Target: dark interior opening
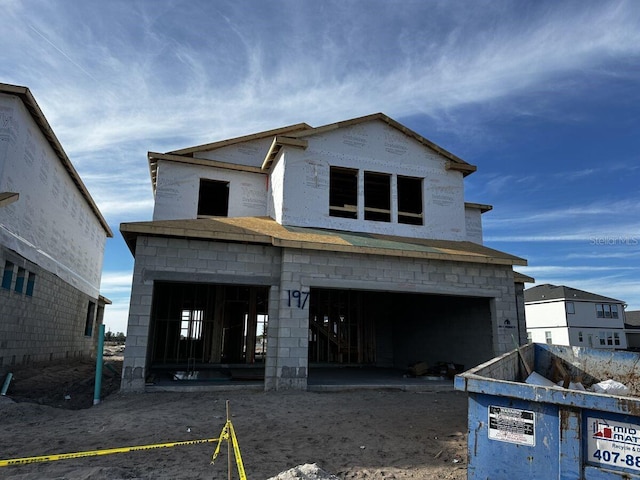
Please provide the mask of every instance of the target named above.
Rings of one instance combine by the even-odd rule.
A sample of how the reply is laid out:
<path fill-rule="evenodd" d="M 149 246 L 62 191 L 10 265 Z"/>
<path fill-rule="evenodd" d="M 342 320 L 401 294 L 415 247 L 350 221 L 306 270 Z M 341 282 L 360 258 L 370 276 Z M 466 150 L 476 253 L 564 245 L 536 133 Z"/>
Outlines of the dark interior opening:
<path fill-rule="evenodd" d="M 194 283 L 156 282 L 154 286 L 151 320 L 150 349 L 151 370 L 183 379 L 203 379 L 206 371 L 220 371 L 221 366 L 232 367 L 261 365 L 262 370 L 266 351 L 268 320 L 268 287 L 256 286 L 238 286 Z M 228 370 L 225 375 L 233 373 Z"/>
<path fill-rule="evenodd" d="M 229 190 L 229 182 L 206 179 L 200 179 L 200 184 L 198 202 L 198 216 L 220 216 L 224 217 L 228 216 Z"/>
<path fill-rule="evenodd" d="M 357 219 L 357 208 L 358 170 L 339 167 L 330 167 L 330 216 Z"/>
<path fill-rule="evenodd" d="M 382 221 L 387 222 L 391 222 L 391 183 L 390 185 L 391 175 L 372 172 L 364 172 L 364 186 L 365 208 L 365 220 Z"/>
<path fill-rule="evenodd" d="M 398 222 L 401 223 L 415 225 L 423 225 L 423 211 L 422 188 L 422 179 L 411 177 L 397 176 L 397 182 L 398 204 Z"/>
<path fill-rule="evenodd" d="M 314 367 L 335 365 L 370 366 L 403 369 L 420 361 L 433 365 L 442 362 L 449 362 L 470 367 L 483 362 L 493 357 L 493 338 L 490 307 L 490 299 L 470 297 L 312 288 L 310 298 L 309 323 L 309 365 Z"/>

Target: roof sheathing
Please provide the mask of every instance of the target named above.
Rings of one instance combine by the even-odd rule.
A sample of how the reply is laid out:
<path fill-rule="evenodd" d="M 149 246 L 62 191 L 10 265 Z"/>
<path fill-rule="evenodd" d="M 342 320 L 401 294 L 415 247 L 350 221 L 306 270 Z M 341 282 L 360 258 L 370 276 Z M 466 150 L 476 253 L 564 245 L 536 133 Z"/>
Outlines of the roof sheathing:
<path fill-rule="evenodd" d="M 109 238 L 114 236 L 108 224 L 101 213 L 61 145 L 31 92 L 27 87 L 17 86 L 8 84 L 0 83 L 0 93 L 17 96 L 28 111 L 53 150 L 88 204 Z"/>
<path fill-rule="evenodd" d="M 171 154 L 187 156 L 193 156 L 194 153 L 213 150 L 232 145 L 280 135 L 288 135 L 297 132 L 312 129 L 312 127 L 305 123 L 301 123 L 256 133 L 234 138 L 205 144 L 167 152 L 167 153 Z"/>
<path fill-rule="evenodd" d="M 214 218 L 187 220 L 177 220 L 125 223 L 121 224 L 120 230 L 131 251 L 135 256 L 135 240 L 138 235 L 153 236 L 162 236 L 217 241 L 224 241 L 265 244 L 281 247 L 402 257 L 502 265 L 527 265 L 526 260 L 470 242 L 437 240 L 427 240 L 383 235 L 365 234 L 298 227 L 284 227 L 268 217 L 220 217 Z"/>

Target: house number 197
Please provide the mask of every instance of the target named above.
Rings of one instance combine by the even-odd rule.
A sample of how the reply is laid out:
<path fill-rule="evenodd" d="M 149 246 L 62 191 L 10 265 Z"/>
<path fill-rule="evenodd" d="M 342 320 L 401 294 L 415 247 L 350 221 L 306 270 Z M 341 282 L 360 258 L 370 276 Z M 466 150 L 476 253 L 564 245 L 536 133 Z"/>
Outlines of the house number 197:
<path fill-rule="evenodd" d="M 304 309 L 309 296 L 309 292 L 303 292 L 299 290 L 287 290 L 288 296 L 288 307 L 296 307 L 302 309 Z"/>

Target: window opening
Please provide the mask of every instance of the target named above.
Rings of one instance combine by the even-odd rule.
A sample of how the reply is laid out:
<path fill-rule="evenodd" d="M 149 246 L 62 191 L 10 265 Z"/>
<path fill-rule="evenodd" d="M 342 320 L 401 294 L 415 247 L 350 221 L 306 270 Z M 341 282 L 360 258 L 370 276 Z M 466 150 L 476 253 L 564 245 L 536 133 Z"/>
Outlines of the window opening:
<path fill-rule="evenodd" d="M 417 225 L 423 225 L 422 179 L 411 177 L 397 176 L 397 183 L 398 211 L 398 223 Z"/>
<path fill-rule="evenodd" d="M 386 174 L 364 171 L 364 178 L 365 214 L 365 220 L 391 222 L 391 188 L 390 175 Z"/>
<path fill-rule="evenodd" d="M 330 167 L 330 196 L 329 200 L 330 204 L 329 212 L 330 216 L 357 219 L 358 178 L 358 170 L 339 167 Z"/>
<path fill-rule="evenodd" d="M 5 266 L 2 279 L 2 288 L 9 290 L 11 287 L 13 275 L 14 265 L 13 263 L 7 260 L 5 263 Z"/>
<path fill-rule="evenodd" d="M 200 340 L 202 336 L 202 326 L 204 315 L 204 310 L 183 310 L 181 317 L 181 339 Z"/>
<path fill-rule="evenodd" d="M 550 331 L 545 331 L 545 336 L 547 345 L 548 344 L 552 344 L 552 332 Z"/>
<path fill-rule="evenodd" d="M 229 192 L 229 182 L 223 181 L 204 179 L 200 179 L 200 185 L 198 201 L 198 216 L 215 216 L 228 217 Z"/>
<path fill-rule="evenodd" d="M 88 305 L 87 312 L 84 335 L 89 337 L 92 336 L 94 320 L 95 308 L 95 304 L 93 301 L 89 301 Z"/>
<path fill-rule="evenodd" d="M 25 292 L 27 296 L 33 296 L 36 275 L 32 272 L 29 272 L 28 275 L 27 285 L 26 288 L 26 292 Z"/>
<path fill-rule="evenodd" d="M 573 302 L 567 302 L 566 305 L 566 313 L 569 314 L 575 314 L 575 306 Z"/>
<path fill-rule="evenodd" d="M 16 281 L 14 291 L 17 293 L 22 294 L 23 292 L 25 276 L 25 269 L 21 267 L 18 267 L 18 269 Z"/>

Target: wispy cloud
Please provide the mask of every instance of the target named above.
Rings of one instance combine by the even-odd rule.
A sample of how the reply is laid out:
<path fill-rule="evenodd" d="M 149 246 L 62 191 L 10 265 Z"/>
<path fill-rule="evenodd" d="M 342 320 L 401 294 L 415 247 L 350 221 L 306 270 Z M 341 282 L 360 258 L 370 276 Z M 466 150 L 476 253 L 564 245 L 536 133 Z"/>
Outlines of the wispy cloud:
<path fill-rule="evenodd" d="M 491 129 L 491 122 L 541 118 L 556 124 L 579 124 L 585 120 L 582 111 L 558 106 L 558 96 L 577 98 L 595 85 L 615 77 L 640 81 L 640 10 L 634 1 L 586 2 L 580 1 L 523 3 L 505 0 L 446 2 L 389 2 L 385 0 L 302 2 L 284 0 L 269 2 L 88 1 L 68 3 L 29 0 L 3 3 L 0 34 L 0 81 L 29 86 L 62 144 L 110 224 L 150 218 L 153 201 L 145 152 L 166 151 L 304 121 L 315 126 L 380 111 L 399 119 L 415 117 L 428 120 L 435 132 L 446 132 L 462 152 L 482 149 L 485 143 L 509 143 L 500 129 Z M 486 241 L 534 244 L 559 241 L 587 243 L 594 238 L 640 234 L 640 224 L 628 213 L 638 211 L 640 200 L 633 192 L 592 201 L 579 200 L 552 203 L 549 184 L 558 188 L 611 174 L 617 168 L 638 173 L 633 161 L 611 161 L 571 168 L 563 161 L 549 171 L 518 168 L 506 157 L 493 172 L 475 174 L 468 182 L 475 201 L 502 201 L 496 210 L 484 216 Z M 130 288 L 130 282 L 110 272 L 103 279 L 103 290 L 119 294 Z M 126 307 L 120 303 L 109 309 L 124 319 Z"/>

